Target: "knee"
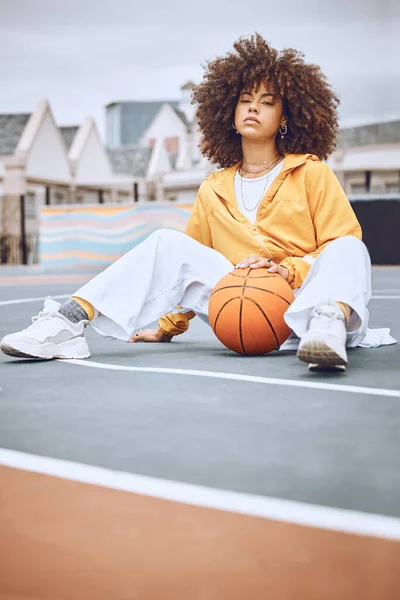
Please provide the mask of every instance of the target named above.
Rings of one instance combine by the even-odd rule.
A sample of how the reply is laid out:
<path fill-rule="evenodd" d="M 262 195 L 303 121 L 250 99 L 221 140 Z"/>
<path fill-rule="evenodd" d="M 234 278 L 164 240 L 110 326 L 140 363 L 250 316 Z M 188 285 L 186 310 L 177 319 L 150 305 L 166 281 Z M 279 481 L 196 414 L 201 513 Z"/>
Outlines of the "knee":
<path fill-rule="evenodd" d="M 168 243 L 172 242 L 185 234 L 182 232 L 166 228 L 160 228 L 152 233 L 149 237 L 153 238 L 159 242 L 164 242 Z"/>
<path fill-rule="evenodd" d="M 327 248 L 336 249 L 340 248 L 342 251 L 351 252 L 356 251 L 359 249 L 366 250 L 365 244 L 358 238 L 354 236 L 344 236 L 336 239 L 331 242 Z"/>

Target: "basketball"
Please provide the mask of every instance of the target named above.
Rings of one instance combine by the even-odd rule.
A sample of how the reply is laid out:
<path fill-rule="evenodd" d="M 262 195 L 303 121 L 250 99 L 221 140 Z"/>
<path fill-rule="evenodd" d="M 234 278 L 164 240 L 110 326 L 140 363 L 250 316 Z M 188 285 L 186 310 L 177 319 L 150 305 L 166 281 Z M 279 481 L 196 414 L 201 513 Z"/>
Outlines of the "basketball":
<path fill-rule="evenodd" d="M 266 268 L 247 268 L 232 271 L 220 280 L 212 291 L 209 302 L 208 312 L 210 324 L 218 340 L 231 350 L 242 355 L 263 355 L 279 348 L 288 337 L 291 331 L 284 320 L 284 314 L 294 299 L 294 294 L 288 283 L 278 273 L 269 273 Z"/>

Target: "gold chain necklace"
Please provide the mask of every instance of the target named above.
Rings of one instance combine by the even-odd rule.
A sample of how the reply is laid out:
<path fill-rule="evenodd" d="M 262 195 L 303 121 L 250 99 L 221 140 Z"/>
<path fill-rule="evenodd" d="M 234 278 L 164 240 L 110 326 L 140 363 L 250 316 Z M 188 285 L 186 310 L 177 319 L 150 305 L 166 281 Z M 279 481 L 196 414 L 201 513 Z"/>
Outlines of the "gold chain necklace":
<path fill-rule="evenodd" d="M 275 162 L 279 155 L 278 152 L 270 161 L 266 161 L 261 163 L 253 163 L 253 164 L 242 161 L 241 169 L 245 172 L 250 173 L 256 174 L 266 170 L 272 166 Z M 247 167 L 253 166 L 257 166 L 255 165 L 265 165 L 260 169 L 256 170 L 252 170 Z"/>
<path fill-rule="evenodd" d="M 269 182 L 271 174 L 274 168 L 278 165 L 279 161 L 279 160 L 280 159 L 276 160 L 276 164 L 272 166 L 269 173 L 267 174 L 266 178 L 266 182 L 263 189 L 262 194 L 259 200 L 253 208 L 248 208 L 246 204 L 244 199 L 243 188 L 243 177 L 239 172 L 241 187 L 240 186 L 241 192 L 241 196 L 242 202 L 245 208 L 248 212 L 251 212 L 255 210 L 259 205 L 264 196 L 265 191 Z"/>

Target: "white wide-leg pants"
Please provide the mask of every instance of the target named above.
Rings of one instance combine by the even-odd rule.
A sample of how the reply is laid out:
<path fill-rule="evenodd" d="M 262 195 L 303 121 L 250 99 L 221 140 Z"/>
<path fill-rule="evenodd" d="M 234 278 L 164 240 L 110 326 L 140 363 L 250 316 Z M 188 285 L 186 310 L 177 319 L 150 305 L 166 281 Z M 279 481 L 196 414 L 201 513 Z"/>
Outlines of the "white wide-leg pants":
<path fill-rule="evenodd" d="M 168 312 L 186 312 L 192 310 L 208 324 L 208 301 L 213 288 L 222 277 L 233 270 L 233 265 L 222 254 L 201 244 L 184 234 L 173 230 L 161 229 L 154 233 L 73 294 L 92 304 L 101 314 L 91 321 L 93 328 L 101 334 L 127 341 L 133 333 L 155 321 Z M 319 304 L 338 302 L 346 303 L 353 309 L 348 328 L 347 345 L 353 347 L 363 340 L 367 330 L 369 315 L 367 308 L 371 295 L 371 266 L 368 252 L 364 244 L 355 237 L 348 236 L 332 241 L 313 263 L 303 285 L 295 291 L 296 299 L 286 312 L 285 320 L 299 338 L 306 332 L 312 308 Z"/>

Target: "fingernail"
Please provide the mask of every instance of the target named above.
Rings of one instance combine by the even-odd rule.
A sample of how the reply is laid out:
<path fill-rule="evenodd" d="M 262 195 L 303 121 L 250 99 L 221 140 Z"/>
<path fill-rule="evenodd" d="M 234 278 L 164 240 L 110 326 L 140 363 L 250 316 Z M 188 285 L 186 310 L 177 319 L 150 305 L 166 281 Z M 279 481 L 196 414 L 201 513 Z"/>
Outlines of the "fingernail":
<path fill-rule="evenodd" d="M 269 267 L 271 268 L 268 268 L 268 272 L 273 272 L 273 267 Z"/>

